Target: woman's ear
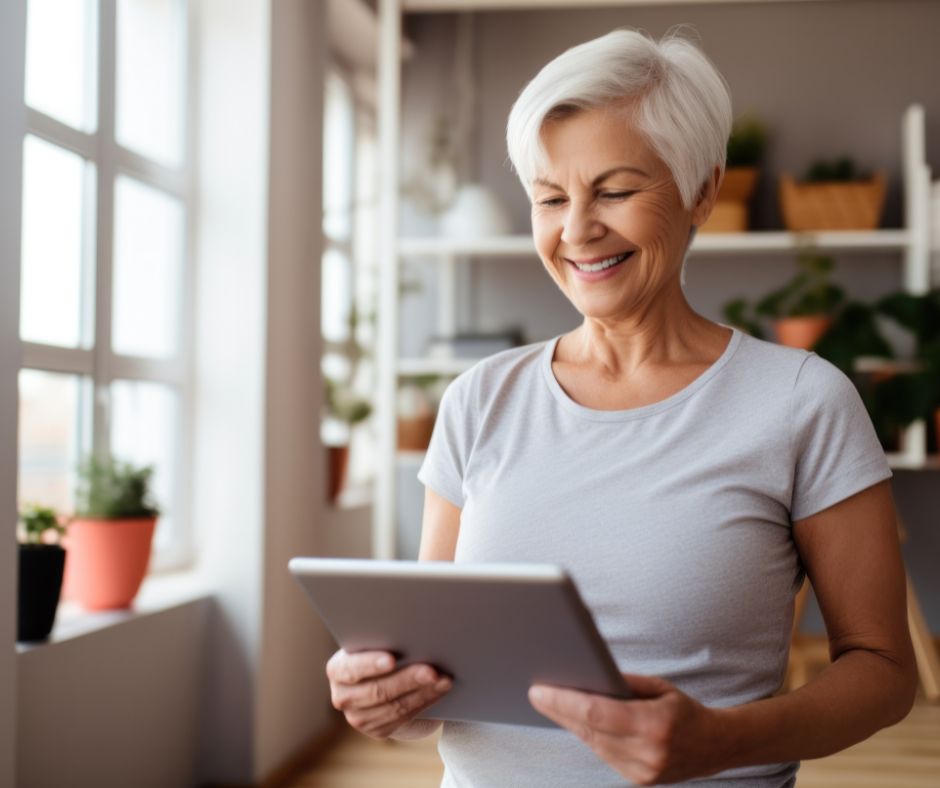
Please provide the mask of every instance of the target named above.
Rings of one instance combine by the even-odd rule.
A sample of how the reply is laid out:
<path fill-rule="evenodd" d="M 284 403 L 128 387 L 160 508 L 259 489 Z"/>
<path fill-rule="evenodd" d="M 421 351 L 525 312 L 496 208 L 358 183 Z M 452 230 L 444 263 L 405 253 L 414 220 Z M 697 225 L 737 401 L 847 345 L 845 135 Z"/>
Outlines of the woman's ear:
<path fill-rule="evenodd" d="M 696 227 L 701 227 L 709 217 L 713 209 L 723 178 L 723 171 L 717 165 L 702 186 L 692 210 L 692 224 Z"/>

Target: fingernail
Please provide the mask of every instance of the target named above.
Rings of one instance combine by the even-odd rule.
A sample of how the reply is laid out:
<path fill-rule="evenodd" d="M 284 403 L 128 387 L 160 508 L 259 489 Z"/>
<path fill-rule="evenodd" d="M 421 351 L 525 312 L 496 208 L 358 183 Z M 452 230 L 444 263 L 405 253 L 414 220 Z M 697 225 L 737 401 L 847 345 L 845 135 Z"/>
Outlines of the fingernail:
<path fill-rule="evenodd" d="M 422 670 L 418 676 L 418 682 L 424 685 L 428 685 L 432 684 L 436 681 L 436 677 L 434 673 L 430 670 Z"/>
<path fill-rule="evenodd" d="M 531 701 L 536 702 L 541 702 L 545 700 L 546 694 L 542 688 L 538 687 L 532 687 L 529 691 L 529 697 Z"/>
<path fill-rule="evenodd" d="M 392 661 L 390 657 L 386 656 L 382 656 L 376 659 L 375 664 L 376 668 L 380 670 L 386 670 L 391 669 L 392 665 Z"/>
<path fill-rule="evenodd" d="M 449 689 L 451 685 L 451 680 L 446 677 L 442 677 L 434 686 L 435 691 L 443 691 Z"/>

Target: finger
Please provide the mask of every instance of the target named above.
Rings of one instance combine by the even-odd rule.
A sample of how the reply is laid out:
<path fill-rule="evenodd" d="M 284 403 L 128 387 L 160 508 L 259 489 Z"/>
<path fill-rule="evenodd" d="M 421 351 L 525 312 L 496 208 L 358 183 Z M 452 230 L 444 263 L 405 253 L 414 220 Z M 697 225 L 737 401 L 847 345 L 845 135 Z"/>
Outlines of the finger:
<path fill-rule="evenodd" d="M 344 711 L 355 709 L 368 709 L 383 706 L 393 702 L 400 697 L 421 688 L 433 685 L 439 678 L 438 674 L 431 666 L 418 664 L 406 667 L 390 675 L 363 681 L 356 684 L 331 684 L 332 700 L 335 707 Z"/>
<path fill-rule="evenodd" d="M 328 662 L 326 668 L 327 676 L 331 681 L 346 684 L 355 684 L 365 679 L 386 674 L 393 670 L 395 665 L 395 660 L 393 655 L 387 652 L 377 651 L 359 652 L 351 654 L 341 649 L 334 654 Z"/>
<path fill-rule="evenodd" d="M 561 725 L 572 730 L 586 728 L 596 731 L 622 736 L 627 736 L 636 732 L 634 717 L 628 701 L 616 700 L 595 694 L 545 685 L 534 685 L 529 692 L 530 701 L 536 710 Z"/>
<path fill-rule="evenodd" d="M 658 697 L 671 691 L 676 689 L 675 685 L 657 676 L 648 676 L 624 673 L 623 676 L 627 682 L 631 690 L 637 698 L 647 699 Z"/>
<path fill-rule="evenodd" d="M 378 735 L 388 735 L 404 722 L 411 719 L 419 714 L 449 692 L 452 686 L 452 681 L 448 678 L 444 677 L 430 687 L 424 687 L 399 697 L 392 703 L 372 709 L 368 709 L 358 713 L 372 715 L 368 725 L 368 730 Z"/>

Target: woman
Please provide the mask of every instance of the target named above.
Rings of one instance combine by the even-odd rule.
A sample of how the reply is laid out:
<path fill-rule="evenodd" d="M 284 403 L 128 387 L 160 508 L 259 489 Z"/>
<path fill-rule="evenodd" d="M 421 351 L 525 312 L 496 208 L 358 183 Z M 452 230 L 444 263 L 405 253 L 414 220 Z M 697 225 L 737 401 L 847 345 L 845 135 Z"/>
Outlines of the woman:
<path fill-rule="evenodd" d="M 694 313 L 682 292 L 682 267 L 696 228 L 709 218 L 722 177 L 732 111 L 725 82 L 696 46 L 674 35 L 658 43 L 634 31 L 617 31 L 567 51 L 547 65 L 523 91 L 509 116 L 509 156 L 530 196 L 535 247 L 548 273 L 584 318 L 578 328 L 554 340 L 497 354 L 457 379 L 444 396 L 434 438 L 419 476 L 427 487 L 421 551 L 424 560 L 552 562 L 571 572 L 638 699 L 622 701 L 552 687 L 532 687 L 530 701 L 563 730 L 445 722 L 440 747 L 448 786 L 570 786 L 679 783 L 701 777 L 703 786 L 791 787 L 800 760 L 834 753 L 905 717 L 913 701 L 916 678 L 905 614 L 905 587 L 886 461 L 859 397 L 848 378 L 814 354 L 762 342 Z M 377 737 L 427 735 L 439 724 L 411 719 L 450 687 L 426 664 L 394 671 L 390 655 L 340 653 L 327 665 L 335 702 L 355 728 Z M 816 680 L 792 693 L 776 696 L 785 674 L 793 603 L 805 571 L 811 580 L 825 618 L 833 663 Z"/>

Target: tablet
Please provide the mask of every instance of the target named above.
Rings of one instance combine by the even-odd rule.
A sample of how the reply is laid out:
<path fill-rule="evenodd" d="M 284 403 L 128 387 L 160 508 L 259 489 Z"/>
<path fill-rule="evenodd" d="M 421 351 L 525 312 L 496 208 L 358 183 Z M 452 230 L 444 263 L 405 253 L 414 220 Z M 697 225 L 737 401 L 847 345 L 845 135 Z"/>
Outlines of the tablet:
<path fill-rule="evenodd" d="M 347 559 L 293 558 L 288 565 L 337 641 L 347 652 L 378 649 L 394 653 L 399 666 L 427 662 L 454 680 L 451 691 L 421 714 L 422 718 L 557 727 L 532 707 L 527 696 L 530 685 L 542 682 L 626 699 L 630 692 L 572 579 L 558 566 L 534 564 L 458 564 L 447 562 L 380 561 Z"/>

